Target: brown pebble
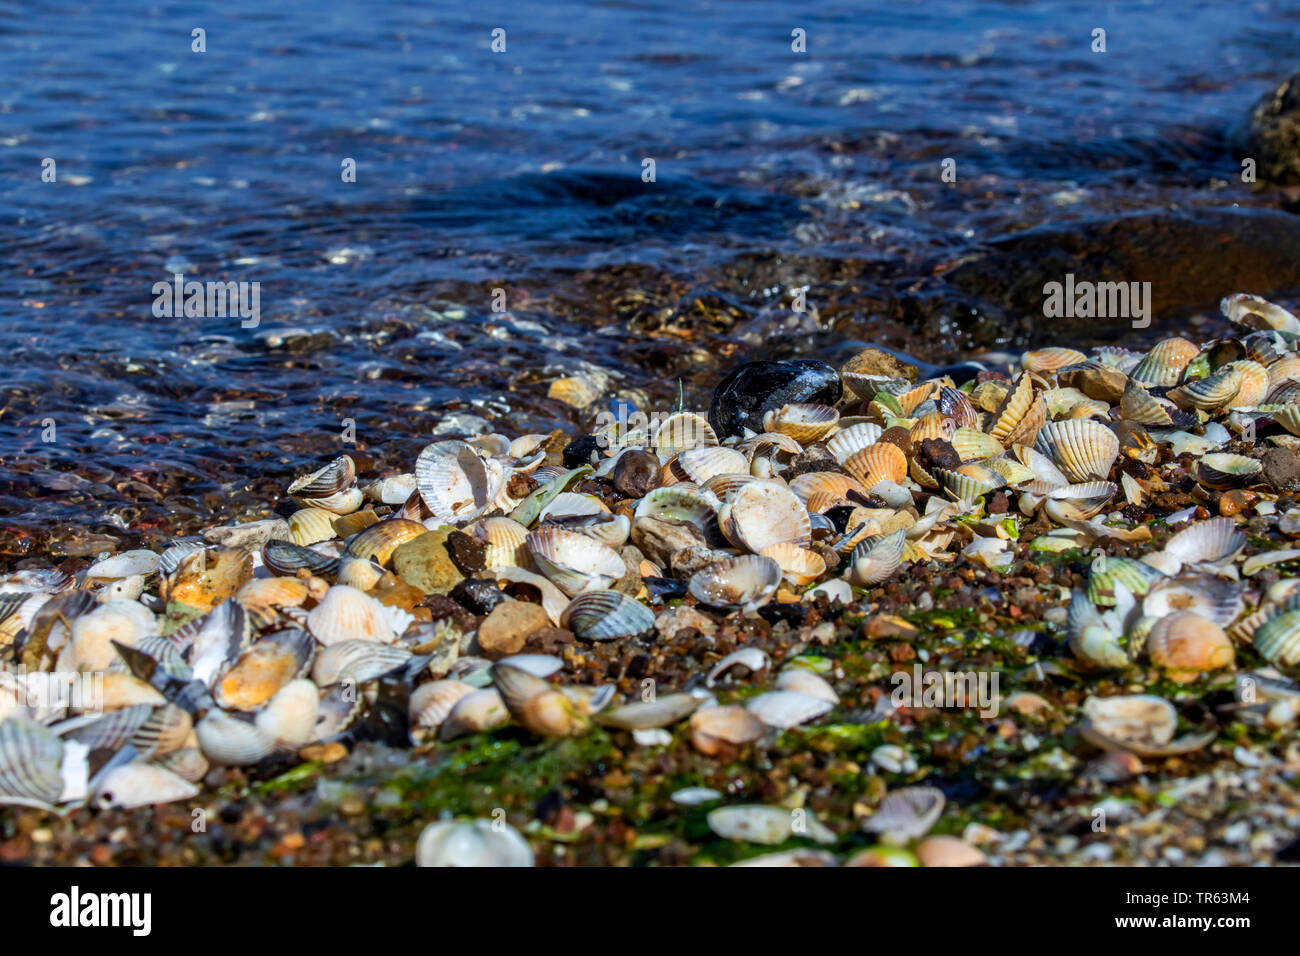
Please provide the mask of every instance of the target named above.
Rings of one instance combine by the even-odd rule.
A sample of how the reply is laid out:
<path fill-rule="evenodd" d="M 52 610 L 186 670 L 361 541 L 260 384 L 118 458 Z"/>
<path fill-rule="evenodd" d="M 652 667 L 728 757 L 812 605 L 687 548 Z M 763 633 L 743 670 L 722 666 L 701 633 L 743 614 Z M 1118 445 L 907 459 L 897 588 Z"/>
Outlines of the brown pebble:
<path fill-rule="evenodd" d="M 505 601 L 495 607 L 478 628 L 478 644 L 485 653 L 503 656 L 518 653 L 532 633 L 542 628 L 550 626 L 550 620 L 543 608 L 539 605 L 521 601 Z"/>
<path fill-rule="evenodd" d="M 662 479 L 662 467 L 656 455 L 639 449 L 631 449 L 623 453 L 619 458 L 613 472 L 613 483 L 616 489 L 625 496 L 631 498 L 640 498 L 661 485 Z"/>

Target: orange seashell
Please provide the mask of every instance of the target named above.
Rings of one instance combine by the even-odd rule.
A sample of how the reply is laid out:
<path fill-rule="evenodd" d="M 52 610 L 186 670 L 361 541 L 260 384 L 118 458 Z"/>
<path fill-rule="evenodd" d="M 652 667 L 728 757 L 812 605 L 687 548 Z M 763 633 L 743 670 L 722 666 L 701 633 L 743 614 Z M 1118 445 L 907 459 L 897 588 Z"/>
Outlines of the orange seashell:
<path fill-rule="evenodd" d="M 1161 618 L 1153 628 L 1147 640 L 1147 653 L 1153 664 L 1171 672 L 1170 676 L 1176 680 L 1193 680 L 1201 673 L 1230 666 L 1236 657 L 1231 640 L 1217 624 L 1191 611 L 1179 611 Z"/>
<path fill-rule="evenodd" d="M 844 467 L 869 490 L 882 481 L 900 482 L 907 476 L 907 458 L 897 446 L 887 442 L 878 442 L 851 455 L 844 463 Z"/>

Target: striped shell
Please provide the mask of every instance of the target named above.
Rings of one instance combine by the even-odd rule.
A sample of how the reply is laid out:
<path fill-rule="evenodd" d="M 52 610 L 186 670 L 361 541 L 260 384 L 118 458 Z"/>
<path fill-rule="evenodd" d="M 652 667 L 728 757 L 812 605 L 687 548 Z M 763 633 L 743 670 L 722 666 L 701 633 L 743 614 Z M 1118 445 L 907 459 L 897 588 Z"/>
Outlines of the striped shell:
<path fill-rule="evenodd" d="M 606 588 L 626 574 L 624 562 L 612 549 L 585 535 L 552 527 L 544 527 L 527 535 L 525 543 L 539 570 L 564 593 L 571 597 L 585 590 Z"/>
<path fill-rule="evenodd" d="M 304 546 L 333 539 L 336 535 L 333 522 L 337 516 L 332 512 L 321 508 L 306 508 L 298 511 L 289 517 L 288 524 L 292 541 L 296 544 Z"/>
<path fill-rule="evenodd" d="M 487 570 L 510 566 L 527 567 L 532 563 L 525 543 L 528 532 L 524 525 L 508 517 L 492 517 L 481 520 L 473 526 L 472 538 L 485 548 L 484 565 Z"/>
<path fill-rule="evenodd" d="M 865 540 L 854 548 L 849 558 L 849 581 L 857 587 L 870 587 L 880 583 L 892 576 L 901 565 L 906 537 L 906 531 L 901 529 L 882 537 Z"/>
<path fill-rule="evenodd" d="M 1241 373 L 1241 382 L 1237 393 L 1231 401 L 1228 407 L 1236 409 L 1254 407 L 1262 403 L 1273 384 L 1269 370 L 1257 362 L 1246 360 L 1231 362 L 1225 367 L 1236 370 Z"/>
<path fill-rule="evenodd" d="M 689 480 L 699 485 L 718 475 L 725 474 L 738 474 L 748 472 L 749 462 L 745 455 L 733 449 L 719 446 L 697 448 L 682 452 L 677 457 L 677 465 L 685 474 Z"/>
<path fill-rule="evenodd" d="M 49 805 L 58 801 L 64 789 L 62 770 L 63 745 L 59 738 L 45 726 L 23 717 L 12 717 L 0 723 L 0 804 Z"/>
<path fill-rule="evenodd" d="M 629 596 L 614 590 L 596 590 L 585 592 L 574 598 L 561 615 L 560 624 L 582 639 L 596 641 L 635 636 L 654 629 L 655 615 L 649 608 Z"/>
<path fill-rule="evenodd" d="M 442 523 L 472 520 L 497 505 L 503 495 L 508 476 L 504 465 L 495 459 L 485 458 L 468 443 L 453 440 L 432 443 L 420 452 L 414 469 L 420 497 L 435 519 Z"/>
<path fill-rule="evenodd" d="M 1039 432 L 1036 447 L 1039 452 L 1047 455 L 1071 482 L 1083 482 L 1106 479 L 1119 452 L 1119 442 L 1114 433 L 1103 424 L 1091 420 L 1071 419 L 1049 423 Z"/>
<path fill-rule="evenodd" d="M 1200 350 L 1194 343 L 1182 338 L 1176 337 L 1158 342 L 1130 372 L 1130 378 L 1144 385 L 1165 387 L 1177 385 L 1188 365 L 1196 358 Z"/>
<path fill-rule="evenodd" d="M 301 498 L 327 498 L 348 488 L 355 479 L 355 464 L 349 455 L 342 455 L 320 469 L 297 479 L 288 486 L 287 494 Z"/>
<path fill-rule="evenodd" d="M 373 560 L 382 565 L 387 564 L 393 553 L 398 547 L 427 533 L 427 528 L 419 522 L 398 518 L 392 518 L 373 525 L 358 533 L 348 542 L 347 553 L 353 557 Z"/>
<path fill-rule="evenodd" d="M 1006 447 L 1013 443 L 1009 440 L 1017 431 L 1022 421 L 1028 417 L 1035 404 L 1035 399 L 1032 380 L 1029 374 L 1022 374 L 994 412 L 989 432 L 995 440 Z"/>
<path fill-rule="evenodd" d="M 381 605 L 362 591 L 343 585 L 335 585 L 328 590 L 322 600 L 307 616 L 307 627 L 314 637 L 324 646 L 346 640 L 362 640 L 392 643 L 396 636 Z"/>
<path fill-rule="evenodd" d="M 826 571 L 826 563 L 824 558 L 816 552 L 800 546 L 792 542 L 783 542 L 763 547 L 759 553 L 776 561 L 787 579 L 797 585 L 805 585 L 813 582 Z"/>
<path fill-rule="evenodd" d="M 409 663 L 412 657 L 411 652 L 403 648 L 366 640 L 343 640 L 324 648 L 317 654 L 311 673 L 313 681 L 321 688 L 344 681 L 350 681 L 355 685 L 377 678 Z"/>
<path fill-rule="evenodd" d="M 906 456 L 897 446 L 887 442 L 879 442 L 854 453 L 847 458 L 843 465 L 865 488 L 870 489 L 880 482 L 886 480 L 901 483 L 907 475 L 908 465 Z"/>
<path fill-rule="evenodd" d="M 1049 347 L 1033 351 L 1025 352 L 1021 358 L 1021 363 L 1026 372 L 1045 375 L 1053 374 L 1059 369 L 1085 361 L 1088 356 L 1074 349 L 1061 347 Z"/>
<path fill-rule="evenodd" d="M 1240 369 L 1226 366 L 1205 378 L 1190 382 L 1178 388 L 1171 389 L 1167 397 L 1184 410 L 1197 409 L 1209 412 L 1214 412 L 1227 407 L 1234 401 L 1241 387 L 1244 375 Z"/>
<path fill-rule="evenodd" d="M 843 465 L 852 454 L 876 443 L 883 432 L 882 427 L 875 423 L 860 422 L 836 432 L 827 443 L 827 448 L 839 464 Z"/>
<path fill-rule="evenodd" d="M 839 413 L 834 407 L 826 405 L 801 403 L 787 405 L 767 413 L 763 419 L 764 430 L 790 436 L 802 445 L 806 446 L 821 440 L 835 428 L 839 418 Z"/>
<path fill-rule="evenodd" d="M 718 445 L 718 436 L 705 418 L 695 413 L 683 412 L 665 417 L 654 430 L 651 441 L 655 451 L 665 460 L 690 449 Z"/>
<path fill-rule="evenodd" d="M 1252 639 L 1255 648 L 1268 662 L 1285 666 L 1294 666 L 1300 663 L 1300 610 L 1294 610 L 1277 615 L 1258 627 L 1255 631 Z"/>

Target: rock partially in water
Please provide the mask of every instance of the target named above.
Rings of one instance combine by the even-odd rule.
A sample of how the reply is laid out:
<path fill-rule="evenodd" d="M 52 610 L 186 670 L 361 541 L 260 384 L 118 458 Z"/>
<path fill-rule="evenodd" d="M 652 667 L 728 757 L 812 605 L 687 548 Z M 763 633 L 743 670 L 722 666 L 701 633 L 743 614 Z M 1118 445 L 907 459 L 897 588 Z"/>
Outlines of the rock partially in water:
<path fill-rule="evenodd" d="M 823 362 L 809 359 L 782 362 L 756 361 L 739 366 L 715 390 L 708 414 L 709 423 L 720 436 L 740 435 L 746 427 L 755 432 L 763 432 L 762 418 L 765 413 L 791 403 L 810 403 L 834 405 L 842 396 L 842 385 L 835 369 Z"/>
<path fill-rule="evenodd" d="M 1235 289 L 1250 289 L 1260 295 L 1300 288 L 1300 217 L 1269 209 L 1224 208 L 1140 213 L 1036 229 L 993 240 L 985 254 L 971 258 L 950 270 L 944 277 L 960 291 L 1006 309 L 1008 339 L 1034 343 L 1052 340 L 1067 328 L 1083 329 L 1092 341 L 1118 340 L 1132 334 L 1134 316 L 1045 317 L 1046 283 L 1065 283 L 1067 275 L 1074 275 L 1074 283 L 1151 283 L 1148 306 L 1155 321 L 1196 309 L 1217 309 L 1218 301 Z"/>
<path fill-rule="evenodd" d="M 1232 145 L 1239 158 L 1255 160 L 1257 181 L 1286 185 L 1300 185 L 1300 72 L 1258 100 L 1245 120 L 1232 133 Z"/>

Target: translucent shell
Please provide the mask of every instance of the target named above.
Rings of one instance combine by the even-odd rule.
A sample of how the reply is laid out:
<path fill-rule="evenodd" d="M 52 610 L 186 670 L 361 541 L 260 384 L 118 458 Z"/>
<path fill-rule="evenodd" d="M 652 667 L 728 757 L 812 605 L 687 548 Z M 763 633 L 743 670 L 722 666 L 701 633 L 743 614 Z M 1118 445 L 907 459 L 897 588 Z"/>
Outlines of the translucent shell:
<path fill-rule="evenodd" d="M 767 602 L 780 584 L 782 573 L 780 565 L 771 558 L 758 555 L 747 555 L 716 562 L 694 574 L 689 583 L 689 592 L 702 604 L 724 608 L 739 607 L 753 609 Z"/>
<path fill-rule="evenodd" d="M 1253 361 L 1243 360 L 1230 363 L 1224 367 L 1234 369 L 1241 373 L 1241 381 L 1238 391 L 1227 407 L 1234 408 L 1252 408 L 1262 403 L 1273 384 L 1269 371 L 1262 365 Z"/>
<path fill-rule="evenodd" d="M 1019 425 L 1029 414 L 1035 403 L 1032 379 L 1029 374 L 1022 374 L 997 408 L 993 415 L 993 421 L 989 431 L 993 438 L 1006 447 L 1013 443 L 1009 440 L 1017 431 Z M 1022 444 L 1026 442 L 1015 442 Z"/>

